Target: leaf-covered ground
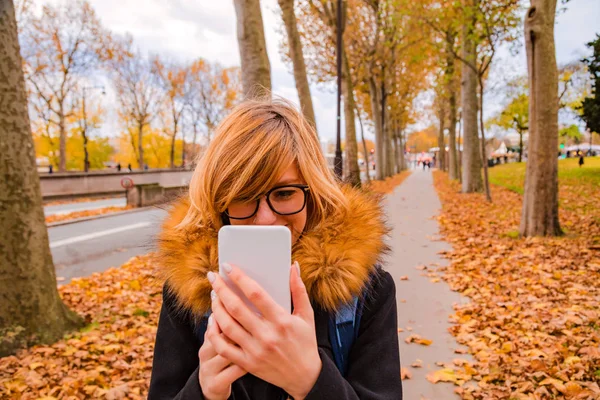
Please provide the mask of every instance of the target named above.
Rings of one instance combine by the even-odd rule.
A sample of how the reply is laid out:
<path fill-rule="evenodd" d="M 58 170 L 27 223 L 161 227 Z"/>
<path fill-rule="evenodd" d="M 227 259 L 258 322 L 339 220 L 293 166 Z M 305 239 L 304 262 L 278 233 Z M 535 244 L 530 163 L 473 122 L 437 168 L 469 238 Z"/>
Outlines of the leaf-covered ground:
<path fill-rule="evenodd" d="M 132 206 L 112 206 L 98 209 L 77 211 L 65 214 L 57 214 L 46 216 L 45 220 L 47 224 L 52 223 L 65 221 L 88 217 L 101 215 L 123 211 L 134 208 Z"/>
<path fill-rule="evenodd" d="M 48 346 L 36 346 L 20 352 L 15 356 L 0 358 L 0 398 L 25 399 L 77 399 L 92 398 L 121 399 L 139 399 L 146 398 L 150 374 L 155 335 L 162 298 L 161 285 L 156 279 L 156 270 L 149 256 L 135 257 L 119 268 L 111 269 L 84 279 L 76 279 L 58 289 L 66 305 L 84 317 L 89 325 L 80 331 L 66 336 L 63 340 Z"/>
<path fill-rule="evenodd" d="M 112 199 L 116 196 L 101 196 L 99 197 L 82 197 L 70 199 L 55 200 L 44 202 L 43 206 L 54 206 L 59 205 L 72 204 L 86 202 L 91 202 Z"/>
<path fill-rule="evenodd" d="M 471 367 L 449 369 L 440 375 L 442 381 L 446 375 L 454 375 L 450 381 L 461 383 L 471 379 L 471 383 L 456 389 L 464 399 L 600 399 L 600 222 L 600 185 L 584 177 L 560 177 L 560 220 L 568 235 L 560 238 L 518 238 L 522 196 L 501 186 L 492 186 L 493 203 L 487 203 L 482 194 L 460 194 L 458 183 L 449 181 L 446 174 L 435 171 L 434 182 L 443 205 L 439 220 L 444 237 L 454 248 L 446 254 L 450 261 L 444 278 L 453 289 L 469 297 L 472 303 L 457 307 L 452 319 L 456 324 L 451 330 L 458 342 L 468 346 L 477 362 Z M 506 173 L 504 183 L 508 188 L 520 185 Z"/>
<path fill-rule="evenodd" d="M 88 323 L 87 327 L 78 332 L 67 335 L 63 340 L 49 346 L 36 346 L 20 351 L 17 355 L 0 358 L 0 398 L 19 399 L 75 399 L 102 398 L 110 400 L 123 399 L 146 399 L 150 376 L 156 330 L 162 299 L 162 283 L 157 280 L 156 267 L 153 263 L 151 254 L 134 258 L 119 268 L 114 268 L 87 278 L 75 279 L 70 283 L 59 288 L 59 292 L 66 305 L 84 317 Z M 382 182 L 374 182 L 370 189 L 379 192 L 391 192 L 409 173 L 405 172 Z"/>

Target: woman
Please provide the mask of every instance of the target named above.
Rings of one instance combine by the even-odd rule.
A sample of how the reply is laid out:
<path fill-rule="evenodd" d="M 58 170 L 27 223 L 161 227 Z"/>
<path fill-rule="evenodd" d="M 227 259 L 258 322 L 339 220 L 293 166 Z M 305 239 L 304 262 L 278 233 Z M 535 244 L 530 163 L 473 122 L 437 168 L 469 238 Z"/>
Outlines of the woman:
<path fill-rule="evenodd" d="M 159 238 L 158 262 L 166 279 L 156 340 L 149 399 L 331 399 L 402 399 L 397 326 L 395 287 L 391 276 L 376 265 L 386 248 L 384 237 L 387 232 L 377 199 L 354 189 L 340 187 L 328 169 L 315 131 L 294 107 L 282 101 L 248 101 L 237 107 L 221 124 L 196 169 L 190 183 L 189 197 L 174 206 Z M 261 312 L 260 316 L 253 313 L 224 284 L 218 274 L 217 234 L 220 227 L 227 225 L 285 225 L 291 230 L 293 243 L 290 285 L 294 310 L 291 314 L 283 310 L 254 282 L 234 266 L 223 266 L 232 279 Z M 347 369 L 343 374 L 334 361 L 329 329 L 331 317 L 356 298 L 360 298 L 361 314 L 355 339 L 349 353 Z M 279 190 L 290 191 L 301 188 L 295 195 L 304 196 L 292 212 L 280 213 L 272 200 Z M 198 334 L 202 319 L 212 309 L 206 334 Z"/>

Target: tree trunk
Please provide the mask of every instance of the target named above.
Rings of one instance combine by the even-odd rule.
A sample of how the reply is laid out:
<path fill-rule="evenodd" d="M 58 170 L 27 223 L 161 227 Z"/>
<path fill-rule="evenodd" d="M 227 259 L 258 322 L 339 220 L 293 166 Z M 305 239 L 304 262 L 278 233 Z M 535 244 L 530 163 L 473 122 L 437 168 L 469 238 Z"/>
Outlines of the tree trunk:
<path fill-rule="evenodd" d="M 192 160 L 193 158 L 192 164 L 194 164 L 196 163 L 197 153 L 196 149 L 197 135 L 197 127 L 195 123 L 193 125 L 193 131 L 192 150 Z"/>
<path fill-rule="evenodd" d="M 456 136 L 457 112 L 455 78 L 455 59 L 454 54 L 451 50 L 447 52 L 447 72 L 448 76 L 447 89 L 449 96 L 449 124 L 450 122 L 449 131 L 449 154 L 448 152 L 449 160 L 449 178 L 455 180 L 459 178 L 459 172 L 458 157 L 456 147 Z"/>
<path fill-rule="evenodd" d="M 293 72 L 301 108 L 306 119 L 316 128 L 316 123 L 313 105 L 307 75 L 305 61 L 303 55 L 302 46 L 297 28 L 296 17 L 294 11 L 294 0 L 278 0 L 282 13 L 282 18 L 286 29 L 290 51 L 290 55 L 293 65 Z"/>
<path fill-rule="evenodd" d="M 184 167 L 186 166 L 186 147 L 185 134 L 183 128 L 182 130 L 182 162 L 181 166 Z"/>
<path fill-rule="evenodd" d="M 522 162 L 523 148 L 523 134 L 524 134 L 523 130 L 519 130 L 519 155 L 518 162 L 520 163 Z"/>
<path fill-rule="evenodd" d="M 0 229 L 0 357 L 13 353 L 18 349 L 34 343 L 49 343 L 61 338 L 66 331 L 83 325 L 83 320 L 62 303 L 57 290 L 55 273 L 49 246 L 48 235 L 43 212 L 40 186 L 35 161 L 35 152 L 27 109 L 27 102 L 13 2 L 9 0 L 0 2 L 0 105 L 0 160 L 0 225 L 4 229 Z"/>
<path fill-rule="evenodd" d="M 138 121 L 138 157 L 139 157 L 138 161 L 140 170 L 144 170 L 144 160 L 143 139 L 143 132 L 144 124 L 142 121 Z"/>
<path fill-rule="evenodd" d="M 171 169 L 175 168 L 174 157 L 175 157 L 175 153 L 176 133 L 177 133 L 176 130 L 172 136 L 170 154 L 170 167 Z"/>
<path fill-rule="evenodd" d="M 366 181 L 369 185 L 371 181 L 369 173 L 370 172 L 369 163 L 369 154 L 364 135 L 364 131 L 363 127 L 362 120 L 360 113 L 357 108 L 355 109 L 358 117 L 361 131 L 361 137 L 363 148 L 364 153 L 364 157 L 366 176 Z"/>
<path fill-rule="evenodd" d="M 87 136 L 86 131 L 84 128 L 82 131 L 83 144 L 84 154 L 84 172 L 88 173 L 89 169 L 89 161 L 88 144 L 88 140 Z"/>
<path fill-rule="evenodd" d="M 387 176 L 394 176 L 394 168 L 395 164 L 393 134 L 392 128 L 391 124 L 389 120 L 389 112 L 386 117 L 385 129 L 386 135 L 386 167 L 387 165 L 386 172 Z"/>
<path fill-rule="evenodd" d="M 381 115 L 382 143 L 383 152 L 382 153 L 382 167 L 384 179 L 385 178 L 389 177 L 389 162 L 388 164 L 389 156 L 389 135 L 387 130 L 386 117 L 386 94 L 384 84 L 382 84 L 380 90 L 380 99 L 381 103 L 380 108 Z"/>
<path fill-rule="evenodd" d="M 234 0 L 235 9 L 237 18 L 237 33 L 241 62 L 243 91 L 246 98 L 262 97 L 266 95 L 270 97 L 271 85 L 270 65 L 268 57 L 265 39 L 263 23 L 259 0 Z"/>
<path fill-rule="evenodd" d="M 345 140 L 346 152 L 348 160 L 348 167 L 347 182 L 354 186 L 360 187 L 361 183 L 360 176 L 360 170 L 358 164 L 358 154 L 354 114 L 355 104 L 354 100 L 352 78 L 350 74 L 349 64 L 345 49 L 343 49 L 343 71 L 342 88 L 344 104 L 345 132 Z"/>
<path fill-rule="evenodd" d="M 486 150 L 485 145 L 486 141 L 485 136 L 485 131 L 483 111 L 483 104 L 484 90 L 483 77 L 479 75 L 479 86 L 480 90 L 479 103 L 480 128 L 481 132 L 481 139 L 480 143 L 481 147 L 481 158 L 483 166 L 484 174 L 484 185 L 486 197 L 487 201 L 491 202 L 492 201 L 490 189 L 489 185 L 488 166 L 488 162 Z"/>
<path fill-rule="evenodd" d="M 383 167 L 384 163 L 384 139 L 382 131 L 381 111 L 379 105 L 380 105 L 379 92 L 376 81 L 374 76 L 371 76 L 369 80 L 369 87 L 371 99 L 372 112 L 375 129 L 375 143 L 376 147 L 375 152 L 376 176 L 376 180 L 384 180 L 384 171 Z"/>
<path fill-rule="evenodd" d="M 401 170 L 400 150 L 400 146 L 398 138 L 398 130 L 395 126 L 393 135 L 394 151 L 394 174 L 398 174 Z"/>
<path fill-rule="evenodd" d="M 459 125 L 458 130 L 457 153 L 458 158 L 457 161 L 457 169 L 459 180 L 459 182 L 462 186 L 462 164 L 464 148 L 464 139 L 462 133 L 462 113 L 459 113 L 458 124 Z"/>
<path fill-rule="evenodd" d="M 436 160 L 439 165 L 438 169 L 445 170 L 445 142 L 444 138 L 445 122 L 445 115 L 446 113 L 443 105 L 443 101 L 441 101 L 439 112 L 439 122 L 438 145 L 439 150 L 438 155 L 438 159 Z"/>
<path fill-rule="evenodd" d="M 463 58 L 470 66 L 465 64 L 462 76 L 462 94 L 463 136 L 462 179 L 462 193 L 482 192 L 483 186 L 481 171 L 481 158 L 479 146 L 477 114 L 478 105 L 477 88 L 478 84 L 476 71 L 471 67 L 476 65 L 476 50 L 469 27 L 465 25 L 463 28 Z"/>
<path fill-rule="evenodd" d="M 84 156 L 84 172 L 88 173 L 89 169 L 89 158 L 88 149 L 87 126 L 88 128 L 86 111 L 85 92 L 85 88 L 83 92 L 82 107 L 83 120 L 82 133 Z"/>
<path fill-rule="evenodd" d="M 66 172 L 66 123 L 62 103 L 60 107 L 60 112 L 58 116 L 59 118 L 59 164 L 58 166 L 59 172 Z"/>
<path fill-rule="evenodd" d="M 399 172 L 400 172 L 406 169 L 405 152 L 405 147 L 403 137 L 404 136 L 403 129 L 400 129 L 398 139 L 399 143 L 400 155 L 400 165 Z"/>
<path fill-rule="evenodd" d="M 384 173 L 385 177 L 389 177 L 393 175 L 394 157 L 393 149 L 392 144 L 392 136 L 391 127 L 389 121 L 389 113 L 386 113 L 387 107 L 387 98 L 388 96 L 384 82 L 381 87 L 381 96 L 382 128 L 384 139 L 384 161 L 385 168 Z"/>
<path fill-rule="evenodd" d="M 554 236 L 562 234 L 558 214 L 558 162 L 557 158 L 558 136 L 558 78 L 554 37 L 554 26 L 557 0 L 532 0 L 525 21 L 525 34 L 530 94 L 529 113 L 530 117 L 528 155 L 520 232 L 521 236 Z"/>

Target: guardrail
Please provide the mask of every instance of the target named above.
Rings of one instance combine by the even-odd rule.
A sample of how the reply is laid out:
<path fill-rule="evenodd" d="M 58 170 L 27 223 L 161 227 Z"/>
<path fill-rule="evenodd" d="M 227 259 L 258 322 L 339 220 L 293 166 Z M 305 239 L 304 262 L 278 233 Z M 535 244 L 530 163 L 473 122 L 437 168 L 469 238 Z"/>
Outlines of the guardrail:
<path fill-rule="evenodd" d="M 130 186 L 139 185 L 157 184 L 164 188 L 183 187 L 188 185 L 194 171 L 183 169 L 152 169 L 154 170 L 125 172 L 97 171 L 86 173 L 72 173 L 40 174 L 40 181 L 43 200 L 82 197 L 90 197 L 121 194 L 125 196 L 126 188 L 121 181 L 127 176 L 132 181 Z"/>

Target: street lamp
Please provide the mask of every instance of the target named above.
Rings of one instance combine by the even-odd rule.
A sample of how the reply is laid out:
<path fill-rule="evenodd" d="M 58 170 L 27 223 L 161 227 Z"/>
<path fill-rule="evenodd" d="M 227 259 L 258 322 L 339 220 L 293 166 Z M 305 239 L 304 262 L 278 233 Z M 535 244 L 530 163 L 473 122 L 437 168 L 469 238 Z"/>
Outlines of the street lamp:
<path fill-rule="evenodd" d="M 336 49 L 337 60 L 337 128 L 336 147 L 334 163 L 334 171 L 336 176 L 341 180 L 343 172 L 343 167 L 341 145 L 341 91 L 342 69 L 342 33 L 343 29 L 342 22 L 342 0 L 337 0 L 337 51 Z"/>
<path fill-rule="evenodd" d="M 81 125 L 82 131 L 83 142 L 84 152 L 84 171 L 86 174 L 89 170 L 90 161 L 89 163 L 89 154 L 87 148 L 88 139 L 87 136 L 87 130 L 88 128 L 86 110 L 86 90 L 102 89 L 102 95 L 106 94 L 104 86 L 100 85 L 98 86 L 84 86 L 82 89 L 82 110 L 83 124 Z"/>

